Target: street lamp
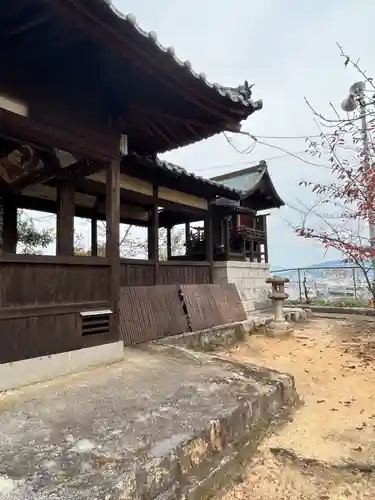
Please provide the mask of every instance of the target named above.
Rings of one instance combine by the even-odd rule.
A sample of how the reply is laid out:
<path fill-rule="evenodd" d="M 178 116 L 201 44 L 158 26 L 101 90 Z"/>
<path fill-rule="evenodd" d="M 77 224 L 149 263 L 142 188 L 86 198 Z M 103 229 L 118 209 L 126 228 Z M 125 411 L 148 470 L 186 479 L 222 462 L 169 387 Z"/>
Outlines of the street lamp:
<path fill-rule="evenodd" d="M 342 101 L 341 108 L 346 112 L 352 112 L 359 108 L 361 123 L 361 130 L 365 167 L 369 173 L 372 167 L 370 164 L 370 150 L 369 145 L 366 112 L 365 91 L 366 87 L 365 82 L 360 81 L 352 84 L 349 89 L 349 96 Z M 375 280 L 375 257 L 374 253 L 375 243 L 375 219 L 372 206 L 370 208 L 368 216 L 369 218 L 369 229 L 370 245 L 372 252 L 371 258 L 372 262 L 373 280 Z"/>

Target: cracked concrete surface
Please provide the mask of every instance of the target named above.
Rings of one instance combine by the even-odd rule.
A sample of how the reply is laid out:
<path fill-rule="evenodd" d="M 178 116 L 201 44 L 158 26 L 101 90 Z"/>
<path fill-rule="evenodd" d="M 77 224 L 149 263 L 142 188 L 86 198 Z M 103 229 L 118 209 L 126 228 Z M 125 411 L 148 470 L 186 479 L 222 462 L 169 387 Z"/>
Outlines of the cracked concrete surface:
<path fill-rule="evenodd" d="M 216 472 L 223 471 L 223 480 L 231 462 L 235 464 L 249 444 L 258 444 L 261 429 L 287 405 L 292 405 L 296 395 L 292 378 L 268 370 L 219 360 L 205 353 L 195 353 L 192 357 L 182 350 L 150 345 L 148 349 L 128 349 L 124 362 L 29 387 L 15 392 L 0 394 L 0 499 L 5 500 L 86 500 L 146 500 L 150 499 L 167 500 L 187 498 L 194 500 L 200 498 L 204 487 L 208 493 L 215 482 Z"/>

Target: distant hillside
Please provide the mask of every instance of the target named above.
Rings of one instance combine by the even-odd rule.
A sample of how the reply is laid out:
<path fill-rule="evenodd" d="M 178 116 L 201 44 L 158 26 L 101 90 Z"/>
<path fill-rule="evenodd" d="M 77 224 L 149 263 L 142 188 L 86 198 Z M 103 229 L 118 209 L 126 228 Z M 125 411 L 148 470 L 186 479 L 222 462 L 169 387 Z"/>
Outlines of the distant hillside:
<path fill-rule="evenodd" d="M 315 264 L 301 268 L 299 269 L 315 269 L 334 268 L 351 267 L 355 267 L 354 263 L 341 261 L 342 260 L 337 260 L 333 261 L 328 261 Z M 282 270 L 284 269 L 280 268 L 273 267 L 271 271 L 271 272 L 280 271 L 284 271 Z M 288 271 L 288 269 L 285 270 Z"/>
<path fill-rule="evenodd" d="M 308 266 L 307 268 L 328 268 L 333 267 L 331 268 L 342 267 L 353 267 L 355 263 L 340 261 L 342 260 L 334 260 L 336 261 L 331 261 L 323 262 L 321 263 Z"/>

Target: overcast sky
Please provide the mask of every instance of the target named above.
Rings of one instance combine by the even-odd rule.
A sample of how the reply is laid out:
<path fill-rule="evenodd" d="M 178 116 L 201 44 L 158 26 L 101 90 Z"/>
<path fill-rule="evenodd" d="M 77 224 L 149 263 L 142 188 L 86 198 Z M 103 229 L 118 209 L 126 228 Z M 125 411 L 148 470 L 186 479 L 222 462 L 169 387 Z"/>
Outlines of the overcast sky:
<path fill-rule="evenodd" d="M 359 78 L 355 71 L 344 66 L 335 42 L 340 42 L 353 57 L 359 57 L 370 74 L 374 74 L 371 57 L 375 52 L 375 39 L 373 35 L 375 12 L 375 2 L 368 0 L 331 0 L 327 1 L 267 0 L 258 1 L 238 0 L 234 3 L 217 0 L 116 0 L 115 4 L 123 13 L 132 12 L 143 29 L 156 32 L 161 43 L 166 46 L 173 46 L 180 59 L 188 59 L 196 71 L 205 73 L 210 80 L 226 85 L 239 85 L 246 79 L 255 84 L 253 98 L 263 98 L 264 109 L 250 117 L 243 125 L 243 129 L 260 136 L 299 136 L 317 133 L 311 114 L 304 102 L 304 95 L 321 111 L 327 111 L 329 100 L 338 105 L 345 96 L 351 83 Z M 168 159 L 190 170 L 206 177 L 245 167 L 242 162 L 253 164 L 260 160 L 282 155 L 280 151 L 258 145 L 250 155 L 241 155 L 234 151 L 222 135 L 195 145 L 171 152 L 166 155 Z M 296 237 L 285 221 L 297 221 L 299 216 L 291 209 L 287 207 L 272 212 L 269 224 L 270 259 L 272 266 L 293 267 L 319 262 L 324 259 L 337 258 L 334 254 L 325 255 L 320 247 Z M 324 169 L 308 165 L 289 156 L 268 160 L 269 169 L 277 189 L 286 203 L 295 204 L 297 198 L 306 199 L 308 193 L 297 187 L 298 180 L 324 176 Z M 306 148 L 303 140 L 265 139 L 269 143 L 299 154 Z M 247 139 L 239 138 L 234 141 L 239 147 L 248 145 Z M 303 158 L 312 159 L 302 153 Z"/>

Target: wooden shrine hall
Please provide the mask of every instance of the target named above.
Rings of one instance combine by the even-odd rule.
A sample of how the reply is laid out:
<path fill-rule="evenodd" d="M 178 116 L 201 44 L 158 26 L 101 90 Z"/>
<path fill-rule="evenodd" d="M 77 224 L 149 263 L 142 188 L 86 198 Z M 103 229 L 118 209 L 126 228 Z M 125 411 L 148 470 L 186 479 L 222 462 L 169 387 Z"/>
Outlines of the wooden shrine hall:
<path fill-rule="evenodd" d="M 284 205 L 273 184 L 266 163 L 263 161 L 258 165 L 212 178 L 211 181 L 217 185 L 233 190 L 238 196 L 220 196 L 213 200 L 211 206 L 213 226 L 212 231 L 213 261 L 238 261 L 263 262 L 268 263 L 267 216 L 264 212 L 274 208 L 279 208 Z M 198 222 L 199 216 L 195 217 L 184 213 L 162 211 L 159 218 L 162 225 L 169 229 L 178 224 L 185 224 L 186 232 L 186 256 L 173 257 L 168 249 L 168 258 L 172 259 L 201 260 L 206 260 L 207 238 L 207 232 L 202 225 L 192 225 L 191 221 Z"/>
<path fill-rule="evenodd" d="M 138 286 L 212 283 L 212 269 L 215 256 L 214 215 L 219 208 L 218 200 L 229 200 L 229 205 L 241 203 L 241 192 L 219 181 L 202 179 L 157 158 L 158 154 L 207 138 L 223 131 L 239 131 L 241 122 L 263 106 L 261 101 L 253 101 L 248 82 L 235 89 L 209 83 L 205 75 L 193 72 L 190 62 L 177 59 L 172 48 L 165 48 L 160 45 L 155 34 L 142 31 L 132 15 L 121 15 L 108 0 L 3 0 L 1 5 L 0 32 L 1 73 L 0 82 L 0 364 L 119 342 L 120 306 L 120 288 Z M 57 214 L 56 241 L 56 256 L 17 254 L 17 209 L 33 209 Z M 158 226 L 172 228 L 175 215 L 188 221 L 203 220 L 205 228 L 205 249 L 198 259 L 190 257 L 158 262 Z M 120 222 L 148 227 L 149 260 L 120 260 L 119 247 Z M 92 223 L 92 256 L 73 256 L 74 217 L 89 218 Z M 97 220 L 106 220 L 106 252 L 104 257 L 97 257 Z"/>

